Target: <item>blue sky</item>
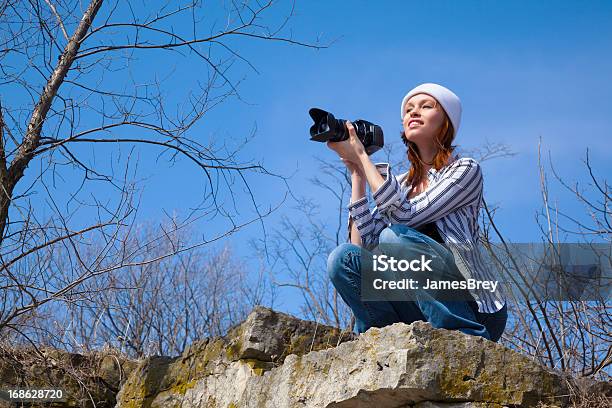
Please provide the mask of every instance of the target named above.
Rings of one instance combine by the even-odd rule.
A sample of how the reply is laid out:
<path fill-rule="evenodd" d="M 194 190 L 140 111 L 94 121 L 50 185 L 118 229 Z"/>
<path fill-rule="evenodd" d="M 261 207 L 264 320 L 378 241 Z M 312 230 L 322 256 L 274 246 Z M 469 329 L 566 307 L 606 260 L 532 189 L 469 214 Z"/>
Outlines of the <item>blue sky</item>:
<path fill-rule="evenodd" d="M 317 171 L 314 156 L 337 161 L 333 153 L 322 145 L 308 141 L 309 107 L 321 106 L 347 119 L 364 118 L 382 125 L 388 141 L 396 140 L 400 129 L 399 104 L 407 90 L 423 82 L 437 82 L 455 91 L 462 99 L 464 115 L 456 143 L 467 149 L 480 146 L 487 140 L 508 145 L 517 156 L 484 162 L 486 199 L 500 206 L 499 223 L 507 237 L 515 241 L 530 241 L 539 237 L 533 214 L 541 204 L 537 166 L 537 149 L 540 136 L 545 156 L 550 153 L 558 173 L 570 182 L 585 182 L 586 170 L 581 164 L 588 146 L 597 174 L 603 177 L 611 171 L 608 150 L 612 83 L 609 79 L 612 63 L 610 55 L 612 9 L 607 2 L 482 2 L 478 1 L 406 2 L 338 2 L 307 1 L 297 3 L 294 17 L 290 23 L 294 38 L 307 41 L 321 37 L 323 43 L 332 43 L 328 49 L 317 50 L 263 42 L 234 42 L 242 55 L 255 65 L 259 74 L 243 66 L 237 75 L 245 75 L 239 90 L 244 101 L 230 100 L 211 112 L 198 131 L 213 139 L 239 139 L 257 126 L 256 138 L 243 150 L 243 157 L 260 161 L 273 172 L 294 173 L 292 184 L 301 194 L 318 194 L 305 180 Z M 143 210 L 152 213 L 161 205 L 181 210 L 181 203 L 194 201 L 184 183 L 164 183 L 176 179 L 177 173 L 196 171 L 186 163 L 171 170 L 161 167 L 159 177 L 165 188 L 159 189 L 155 183 L 148 185 Z M 274 189 L 267 178 L 253 179 L 256 194 L 264 202 L 274 203 Z M 552 189 L 560 207 L 573 205 L 573 201 L 560 190 Z M 287 11 L 287 4 L 280 3 L 270 16 L 277 19 Z M 234 243 L 243 242 L 243 238 L 232 237 Z M 383 160 L 375 154 L 374 161 Z"/>
<path fill-rule="evenodd" d="M 486 141 L 507 144 L 517 155 L 483 163 L 486 201 L 498 205 L 497 223 L 506 237 L 515 242 L 531 242 L 540 237 L 534 214 L 542 206 L 536 157 L 540 137 L 547 162 L 549 153 L 559 174 L 571 184 L 589 182 L 582 162 L 589 147 L 595 172 L 602 179 L 612 173 L 612 160 L 608 149 L 612 124 L 612 82 L 609 77 L 612 70 L 612 3 L 605 1 L 344 1 L 298 0 L 285 32 L 298 41 L 327 43 L 330 47 L 318 50 L 298 46 L 239 38 L 227 42 L 256 67 L 258 73 L 238 61 L 228 73 L 234 80 L 242 80 L 239 89 L 242 100 L 233 97 L 208 113 L 189 135 L 194 139 L 236 144 L 256 128 L 255 138 L 241 151 L 241 158 L 261 162 L 271 172 L 293 175 L 290 182 L 295 193 L 320 200 L 322 219 L 334 221 L 334 209 L 324 195 L 306 180 L 319 172 L 315 158 L 338 161 L 334 153 L 321 144 L 308 141 L 309 107 L 322 107 L 345 119 L 363 118 L 383 126 L 387 142 L 400 140 L 399 104 L 407 91 L 423 82 L 437 82 L 453 90 L 462 100 L 464 117 L 455 143 L 466 149 L 479 147 Z M 136 149 L 140 158 L 138 178 L 147 178 L 139 211 L 141 220 L 161 220 L 165 212 L 184 214 L 201 201 L 201 187 L 205 180 L 197 168 L 184 160 L 171 167 L 162 161 L 156 162 L 154 149 Z M 163 78 L 162 93 L 176 104 L 198 80 L 206 79 L 202 64 L 173 55 L 142 52 L 132 64 L 138 75 Z M 278 204 L 284 193 L 283 184 L 269 177 L 248 177 L 259 205 Z M 248 241 L 261 234 L 261 226 L 255 224 L 226 239 L 241 257 L 251 257 Z M 573 216 L 584 218 L 584 209 L 558 186 L 551 186 L 551 200 Z M 291 8 L 291 2 L 280 2 L 263 15 L 269 23 L 281 21 Z M 208 238 L 228 225 L 219 220 L 198 223 L 195 230 Z M 211 3 L 201 30 L 208 31 L 211 21 L 224 22 L 224 10 Z M 245 194 L 237 193 L 239 220 L 248 220 L 254 215 Z M 281 214 L 292 214 L 290 200 L 265 222 L 269 231 L 277 226 Z M 372 160 L 381 161 L 379 153 Z"/>
<path fill-rule="evenodd" d="M 515 242 L 531 242 L 540 237 L 534 214 L 542 206 L 536 155 L 540 138 L 547 163 L 549 154 L 559 174 L 571 184 L 589 182 L 582 162 L 589 147 L 596 174 L 603 178 L 612 173 L 609 149 L 612 105 L 612 52 L 612 6 L 610 2 L 554 1 L 447 1 L 429 2 L 397 1 L 370 2 L 362 1 L 298 1 L 290 25 L 294 39 L 332 43 L 327 49 L 315 50 L 276 43 L 235 41 L 235 45 L 260 73 L 239 66 L 235 75 L 245 78 L 240 87 L 242 101 L 233 99 L 212 111 L 199 129 L 206 138 L 237 140 L 257 127 L 256 137 L 243 151 L 243 157 L 260 161 L 273 172 L 294 174 L 291 183 L 297 194 L 321 198 L 322 215 L 333 221 L 334 207 L 306 180 L 318 171 L 314 156 L 329 160 L 338 160 L 324 145 L 308 141 L 309 108 L 318 105 L 346 119 L 364 118 L 383 126 L 388 141 L 397 140 L 400 128 L 399 105 L 404 93 L 422 82 L 437 82 L 457 92 L 463 103 L 463 119 L 456 143 L 469 150 L 488 141 L 507 144 L 517 155 L 483 163 L 486 201 L 500 206 L 496 220 L 505 237 Z M 184 163 L 169 170 L 162 166 L 147 186 L 143 197 L 142 216 L 156 216 L 161 206 L 183 212 L 186 203 L 197 203 L 199 198 L 189 194 L 195 178 L 180 176 L 197 170 Z M 282 185 L 266 178 L 252 178 L 256 198 L 263 204 L 274 204 L 281 198 Z M 550 190 L 552 202 L 571 215 L 584 219 L 584 209 L 556 184 Z M 260 226 L 252 226 L 228 239 L 242 256 L 249 256 L 248 240 L 262 233 Z M 291 214 L 291 201 L 267 221 L 267 228 L 274 228 L 281 214 Z M 278 19 L 288 10 L 288 3 L 280 3 L 269 16 Z M 244 219 L 249 218 L 251 206 L 240 209 Z M 206 230 L 222 225 L 205 225 Z M 375 154 L 374 161 L 383 159 Z"/>

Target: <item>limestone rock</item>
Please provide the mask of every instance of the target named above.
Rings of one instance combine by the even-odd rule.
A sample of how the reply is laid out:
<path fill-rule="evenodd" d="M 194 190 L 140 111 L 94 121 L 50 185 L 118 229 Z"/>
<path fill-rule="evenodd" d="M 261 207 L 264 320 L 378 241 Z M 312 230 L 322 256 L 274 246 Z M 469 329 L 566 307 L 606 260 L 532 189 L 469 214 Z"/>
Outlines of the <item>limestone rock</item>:
<path fill-rule="evenodd" d="M 410 325 L 399 323 L 380 329 L 373 328 L 349 342 L 335 329 L 300 320 L 260 307 L 254 310 L 244 323 L 232 329 L 226 338 L 197 342 L 178 358 L 156 358 L 145 360 L 133 371 L 117 397 L 117 408 L 136 407 L 349 407 L 482 408 L 511 406 L 516 407 L 529 407 L 544 403 L 563 406 L 571 389 L 585 386 L 537 364 L 529 358 L 490 341 L 453 331 L 432 328 L 429 323 L 417 322 Z M 611 384 L 601 383 L 591 386 L 612 397 Z"/>
<path fill-rule="evenodd" d="M 224 338 L 200 341 L 193 344 L 179 357 L 173 359 L 158 357 L 143 360 L 128 379 L 117 397 L 119 407 L 226 406 L 234 400 L 239 400 L 250 378 L 261 376 L 266 372 L 282 364 L 286 356 L 302 355 L 312 350 L 318 350 L 333 347 L 342 342 L 351 340 L 356 337 L 353 333 L 341 332 L 336 328 L 298 319 L 289 315 L 258 306 L 250 314 L 245 321 L 231 329 Z M 202 400 L 191 405 L 187 402 L 196 386 L 206 389 L 203 395 L 197 396 Z M 226 399 L 227 403 L 217 402 Z"/>
<path fill-rule="evenodd" d="M 246 359 L 255 359 L 261 361 L 281 363 L 287 355 L 292 354 L 300 355 L 313 350 L 319 350 L 336 346 L 342 341 L 353 340 L 357 336 L 351 332 L 342 333 L 335 328 L 318 324 L 314 322 L 301 320 L 287 314 L 276 312 L 268 308 L 256 306 L 244 322 L 229 330 L 228 335 L 233 360 Z"/>
<path fill-rule="evenodd" d="M 429 323 L 417 322 L 410 325 L 399 323 L 381 329 L 373 328 L 359 336 L 341 332 L 334 328 L 302 320 L 258 306 L 243 323 L 232 328 L 225 337 L 194 342 L 179 357 L 153 357 L 138 361 L 131 361 L 112 351 L 81 355 L 46 349 L 43 361 L 33 360 L 27 349 L 4 355 L 0 349 L 0 392 L 18 384 L 34 387 L 59 386 L 68 392 L 70 399 L 56 407 L 92 406 L 91 400 L 101 407 L 134 408 L 138 407 L 191 408 L 215 407 L 232 408 L 266 407 L 405 408 L 446 408 L 565 407 L 569 402 L 567 396 L 577 392 L 592 394 L 594 403 L 583 407 L 607 407 L 612 399 L 612 384 L 567 378 L 540 365 L 529 358 L 490 341 L 458 332 L 431 328 Z M 90 395 L 84 394 L 82 385 L 86 385 Z"/>

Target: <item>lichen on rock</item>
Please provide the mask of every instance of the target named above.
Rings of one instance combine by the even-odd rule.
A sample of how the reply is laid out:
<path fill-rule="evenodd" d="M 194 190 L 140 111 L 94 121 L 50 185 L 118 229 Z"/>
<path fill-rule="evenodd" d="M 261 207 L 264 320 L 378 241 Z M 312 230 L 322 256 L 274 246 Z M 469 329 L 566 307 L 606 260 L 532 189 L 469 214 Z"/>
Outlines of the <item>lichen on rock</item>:
<path fill-rule="evenodd" d="M 565 407 L 577 391 L 586 395 L 598 394 L 593 401 L 603 401 L 602 408 L 612 397 L 612 385 L 583 379 L 576 380 L 544 367 L 527 357 L 493 342 L 454 331 L 433 328 L 429 323 L 417 322 L 409 325 L 398 323 L 382 328 L 372 328 L 358 336 L 257 306 L 244 322 L 232 328 L 225 337 L 195 341 L 178 357 L 152 357 L 137 361 L 123 360 L 114 355 L 100 356 L 98 360 L 87 357 L 50 351 L 51 358 L 66 364 L 96 367 L 92 374 L 99 375 L 115 387 L 117 408 L 182 408 L 339 407 L 472 408 L 531 407 Z M 50 367 L 31 367 L 30 373 L 44 374 Z M 110 406 L 115 400 L 114 392 L 106 401 L 98 406 Z M 68 406 L 79 406 L 74 398 Z M 0 375 L 7 376 L 7 372 L 0 370 Z"/>
<path fill-rule="evenodd" d="M 183 407 L 372 407 L 459 408 L 528 407 L 544 403 L 561 406 L 568 403 L 569 386 L 573 380 L 547 369 L 528 358 L 493 342 L 454 331 L 435 329 L 428 323 L 416 322 L 410 325 L 399 323 L 383 328 L 372 328 L 358 337 L 352 334 L 340 333 L 337 329 L 305 321 L 258 306 L 243 323 L 231 329 L 226 337 L 208 342 L 204 350 L 198 353 L 186 352 L 181 358 L 206 368 L 181 376 L 175 360 L 168 363 L 166 384 L 175 384 L 149 396 L 148 406 Z M 125 387 L 120 394 L 119 408 L 129 406 L 130 394 Z M 603 392 L 612 394 L 609 385 L 602 385 Z M 138 371 L 135 376 L 142 378 L 144 374 Z M 189 384 L 181 388 L 177 384 Z"/>

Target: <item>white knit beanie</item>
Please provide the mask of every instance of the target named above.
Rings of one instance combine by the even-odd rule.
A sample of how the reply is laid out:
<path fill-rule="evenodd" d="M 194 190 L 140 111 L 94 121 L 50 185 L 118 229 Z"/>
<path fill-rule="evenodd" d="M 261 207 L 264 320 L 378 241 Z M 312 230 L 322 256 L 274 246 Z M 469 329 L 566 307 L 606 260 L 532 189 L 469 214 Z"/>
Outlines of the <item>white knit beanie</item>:
<path fill-rule="evenodd" d="M 428 94 L 437 100 L 447 114 L 454 128 L 454 137 L 457 133 L 460 125 L 462 111 L 461 102 L 457 95 L 445 87 L 434 83 L 424 83 L 409 91 L 403 99 L 401 106 L 401 118 L 403 121 L 405 110 L 405 106 L 408 100 L 414 95 L 422 93 Z"/>

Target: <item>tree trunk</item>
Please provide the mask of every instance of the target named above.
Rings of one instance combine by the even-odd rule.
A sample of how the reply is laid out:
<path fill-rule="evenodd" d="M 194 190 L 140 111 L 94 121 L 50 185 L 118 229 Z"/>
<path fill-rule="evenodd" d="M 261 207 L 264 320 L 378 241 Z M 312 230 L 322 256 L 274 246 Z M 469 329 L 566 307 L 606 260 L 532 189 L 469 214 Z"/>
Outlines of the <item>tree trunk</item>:
<path fill-rule="evenodd" d="M 7 171 L 6 166 L 6 158 L 3 143 L 0 147 L 0 194 L 0 245 L 2 242 L 8 220 L 8 213 L 14 188 L 23 175 L 39 144 L 41 132 L 45 119 L 59 88 L 63 82 L 75 59 L 81 44 L 104 0 L 92 0 L 86 10 L 76 30 L 69 40 L 33 111 L 23 140 Z M 4 124 L 0 118 L 0 131 Z"/>

